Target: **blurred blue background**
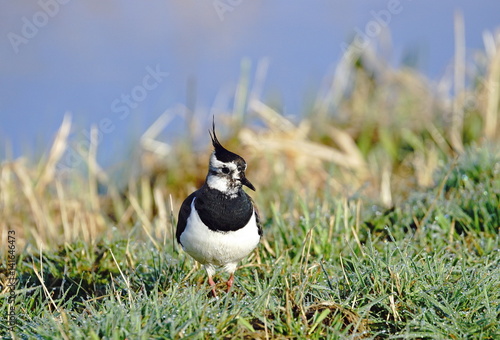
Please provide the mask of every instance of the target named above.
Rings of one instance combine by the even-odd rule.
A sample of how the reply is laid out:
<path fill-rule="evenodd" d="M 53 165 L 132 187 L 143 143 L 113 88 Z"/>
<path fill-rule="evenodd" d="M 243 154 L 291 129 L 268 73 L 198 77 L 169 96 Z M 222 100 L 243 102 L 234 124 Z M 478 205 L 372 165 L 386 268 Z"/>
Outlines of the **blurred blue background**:
<path fill-rule="evenodd" d="M 261 0 L 113 1 L 40 0 L 36 1 L 1 1 L 0 9 L 0 159 L 29 155 L 37 155 L 48 150 L 65 113 L 71 111 L 73 119 L 71 138 L 81 138 L 92 124 L 104 123 L 110 132 L 104 135 L 99 146 L 98 161 L 105 166 L 124 158 L 146 128 L 166 110 L 180 103 L 195 110 L 200 118 L 209 121 L 212 110 L 231 110 L 235 88 L 242 73 L 242 60 L 247 60 L 250 77 L 254 77 L 257 64 L 263 60 L 269 63 L 262 94 L 264 100 L 279 104 L 286 115 L 299 115 L 306 110 L 322 82 L 342 57 L 344 47 L 357 35 L 370 33 L 369 29 L 386 26 L 393 44 L 387 58 L 397 68 L 405 60 L 436 82 L 450 73 L 454 52 L 454 14 L 457 9 L 463 13 L 468 61 L 471 51 L 484 49 L 482 35 L 484 30 L 494 31 L 500 23 L 500 2 L 492 1 L 473 2 L 464 0 L 424 1 L 332 1 L 294 2 L 279 0 L 270 2 Z M 166 139 L 180 137 L 186 131 L 181 119 L 176 119 L 167 130 Z M 384 34 L 375 32 L 375 41 Z"/>

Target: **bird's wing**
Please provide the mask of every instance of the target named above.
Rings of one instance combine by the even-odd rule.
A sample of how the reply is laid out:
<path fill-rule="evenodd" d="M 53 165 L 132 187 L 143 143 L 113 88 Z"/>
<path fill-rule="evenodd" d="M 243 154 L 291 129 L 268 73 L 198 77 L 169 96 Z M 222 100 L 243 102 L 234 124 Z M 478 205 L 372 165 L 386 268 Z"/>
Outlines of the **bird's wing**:
<path fill-rule="evenodd" d="M 179 211 L 177 224 L 176 235 L 177 242 L 182 245 L 180 239 L 180 237 L 182 233 L 185 229 L 186 228 L 187 220 L 191 212 L 191 204 L 193 200 L 196 196 L 196 191 L 195 191 L 186 198 L 183 202 Z"/>
<path fill-rule="evenodd" d="M 263 233 L 259 210 L 258 210 L 257 206 L 254 201 L 249 195 L 245 193 L 250 200 L 252 204 L 254 211 L 256 219 L 256 222 L 258 229 L 259 236 L 262 237 Z"/>

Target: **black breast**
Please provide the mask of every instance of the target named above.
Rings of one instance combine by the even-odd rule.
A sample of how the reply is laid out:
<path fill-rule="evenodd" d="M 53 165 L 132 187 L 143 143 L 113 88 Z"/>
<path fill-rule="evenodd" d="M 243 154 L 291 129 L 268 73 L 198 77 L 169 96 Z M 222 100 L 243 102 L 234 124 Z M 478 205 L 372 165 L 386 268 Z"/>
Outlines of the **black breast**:
<path fill-rule="evenodd" d="M 205 186 L 199 192 L 196 196 L 195 207 L 202 221 L 210 230 L 224 232 L 235 231 L 244 227 L 250 219 L 253 213 L 253 207 L 251 199 L 243 190 L 239 190 L 238 194 L 235 198 L 230 198 L 217 190 L 211 189 Z"/>

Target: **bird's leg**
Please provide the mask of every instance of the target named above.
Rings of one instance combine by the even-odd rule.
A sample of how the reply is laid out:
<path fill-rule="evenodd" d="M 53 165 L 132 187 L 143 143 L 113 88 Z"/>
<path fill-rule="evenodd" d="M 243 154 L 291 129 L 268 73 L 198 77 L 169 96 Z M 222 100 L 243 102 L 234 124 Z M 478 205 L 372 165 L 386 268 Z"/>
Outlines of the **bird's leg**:
<path fill-rule="evenodd" d="M 216 285 L 211 275 L 209 275 L 208 278 L 208 283 L 210 284 L 213 296 L 214 297 L 216 298 L 217 296 L 215 288 L 216 288 Z"/>
<path fill-rule="evenodd" d="M 233 284 L 234 280 L 234 273 L 231 273 L 231 274 L 228 281 L 227 282 L 227 292 L 229 293 L 230 290 Z"/>

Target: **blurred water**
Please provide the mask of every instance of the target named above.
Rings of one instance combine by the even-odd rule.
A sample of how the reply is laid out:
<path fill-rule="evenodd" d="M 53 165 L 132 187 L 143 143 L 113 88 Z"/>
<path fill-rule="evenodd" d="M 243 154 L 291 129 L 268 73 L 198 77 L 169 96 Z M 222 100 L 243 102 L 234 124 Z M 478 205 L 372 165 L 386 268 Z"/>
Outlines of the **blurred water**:
<path fill-rule="evenodd" d="M 0 9 L 0 159 L 6 158 L 6 150 L 12 150 L 14 158 L 24 153 L 35 154 L 48 149 L 66 110 L 73 114 L 72 139 L 83 138 L 92 125 L 104 124 L 106 131 L 99 146 L 99 161 L 105 166 L 124 158 L 139 136 L 162 112 L 180 103 L 196 109 L 201 119 L 208 121 L 211 111 L 231 109 L 235 86 L 240 76 L 242 58 L 248 58 L 252 76 L 260 59 L 267 58 L 269 66 L 262 94 L 264 99 L 281 105 L 285 114 L 297 115 L 304 111 L 324 77 L 341 58 L 343 47 L 354 35 L 371 34 L 378 40 L 377 26 L 390 29 L 393 46 L 387 57 L 396 67 L 403 60 L 408 60 L 434 80 L 444 76 L 453 57 L 453 15 L 456 8 L 464 13 L 467 50 L 482 49 L 482 33 L 485 29 L 492 30 L 500 24 L 500 2 L 438 1 L 326 1 L 303 2 L 247 0 L 167 1 L 151 0 L 146 2 L 51 0 L 35 1 L 2 1 Z M 181 119 L 175 119 L 164 137 L 167 141 L 182 135 L 186 129 Z M 157 69 L 155 78 L 150 72 Z"/>

